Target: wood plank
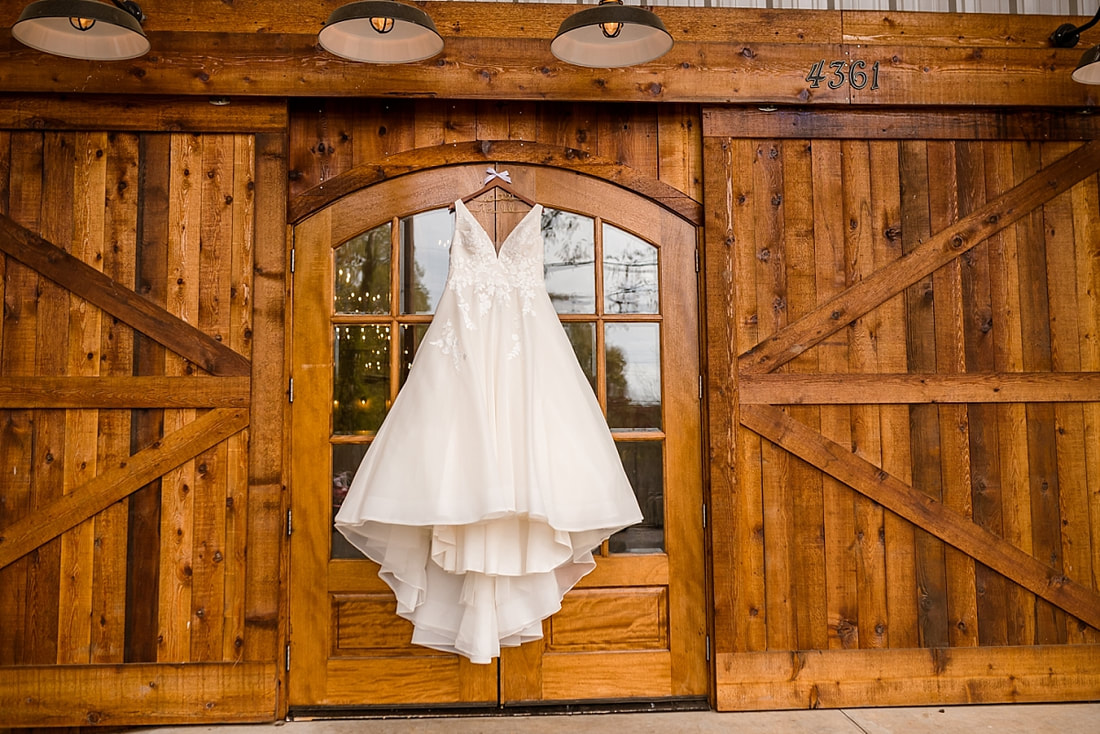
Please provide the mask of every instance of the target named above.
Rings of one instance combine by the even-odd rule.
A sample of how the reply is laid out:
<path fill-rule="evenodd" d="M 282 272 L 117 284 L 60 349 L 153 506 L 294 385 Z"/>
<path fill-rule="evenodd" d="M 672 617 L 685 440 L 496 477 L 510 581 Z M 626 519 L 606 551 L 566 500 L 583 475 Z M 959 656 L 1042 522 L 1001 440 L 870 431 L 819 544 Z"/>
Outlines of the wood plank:
<path fill-rule="evenodd" d="M 6 377 L 0 385 L 0 408 L 79 409 L 103 408 L 107 409 L 173 407 L 246 407 L 250 401 L 250 379 L 246 377 L 134 377 L 113 376 L 92 377 Z"/>
<path fill-rule="evenodd" d="M 919 644 L 927 647 L 946 646 L 948 632 L 947 609 L 947 584 L 943 543 L 922 529 L 914 528 L 914 568 L 916 575 L 917 615 L 916 637 Z M 927 141 L 899 141 L 899 184 L 902 191 L 901 212 L 902 216 L 901 239 L 903 255 L 908 255 L 932 235 L 930 201 L 931 175 Z M 910 467 L 906 473 L 915 487 L 934 499 L 942 499 L 942 478 L 940 470 L 940 439 L 937 407 L 930 405 L 913 405 L 909 412 Z M 905 289 L 906 317 L 906 361 L 910 372 L 934 373 L 936 366 L 936 337 L 932 277 L 929 273 Z"/>
<path fill-rule="evenodd" d="M 194 555 L 194 487 L 198 470 L 196 459 L 192 457 L 161 476 L 159 548 L 157 554 L 159 566 L 157 637 L 157 662 L 179 662 L 191 660 L 192 586 Z M 198 326 L 201 294 L 200 261 L 202 256 L 203 200 L 203 135 L 172 134 L 170 146 L 165 271 L 166 311 L 178 320 L 194 326 L 195 333 L 205 333 Z M 197 411 L 187 408 L 164 411 L 163 430 L 165 434 L 179 430 L 196 419 Z M 165 355 L 165 375 L 186 376 L 194 373 L 194 367 L 184 356 L 170 352 Z"/>
<path fill-rule="evenodd" d="M 638 171 L 613 159 L 576 149 L 560 147 L 543 143 L 506 140 L 476 141 L 432 145 L 398 153 L 367 165 L 360 165 L 297 196 L 290 203 L 289 216 L 291 222 L 298 222 L 349 194 L 380 182 L 423 169 L 466 163 L 530 163 L 576 171 L 616 183 L 660 203 L 696 225 L 702 222 L 702 208 L 699 202 L 654 177 Z"/>
<path fill-rule="evenodd" d="M 855 592 L 857 568 L 852 491 L 830 477 L 823 476 L 823 519 L 825 555 L 827 646 L 833 648 L 857 647 L 859 643 L 858 630 L 858 603 Z M 815 141 L 811 148 L 813 181 L 815 282 L 818 303 L 833 297 L 848 285 L 848 269 L 845 256 L 845 235 L 846 229 L 843 192 L 843 161 L 841 144 L 836 141 Z M 821 409 L 821 433 L 844 443 L 851 445 L 851 411 L 844 407 Z M 847 339 L 838 337 L 822 344 L 818 351 L 819 369 L 830 372 L 847 372 L 849 368 Z"/>
<path fill-rule="evenodd" d="M 921 109 L 858 107 L 831 109 L 781 107 L 774 109 L 716 107 L 703 108 L 703 135 L 709 137 L 759 137 L 811 139 L 916 140 L 1092 140 L 1100 133 L 1100 121 L 1093 116 L 1067 115 L 1060 112 L 1037 109 L 1003 110 L 976 110 L 970 107 L 951 108 L 933 113 Z"/>
<path fill-rule="evenodd" d="M 702 36 L 679 38 L 671 51 L 657 61 L 608 73 L 606 69 L 577 69 L 553 58 L 547 47 L 553 31 L 540 38 L 501 37 L 499 27 L 524 28 L 563 10 L 550 3 L 509 27 L 497 18 L 492 30 L 469 28 L 469 21 L 461 19 L 462 36 L 447 36 L 443 54 L 429 61 L 392 66 L 382 75 L 369 65 L 338 59 L 318 47 L 316 32 L 325 16 L 304 32 L 284 34 L 242 32 L 236 29 L 213 33 L 174 29 L 157 36 L 158 53 L 88 71 L 78 65 L 41 63 L 41 54 L 12 40 L 5 44 L 0 69 L 8 93 L 37 93 L 47 89 L 69 94 L 306 97 L 384 97 L 537 100 L 548 98 L 609 102 L 828 104 L 920 104 L 1085 107 L 1095 103 L 1095 92 L 1069 78 L 1081 54 L 1075 49 L 887 45 L 857 46 L 830 41 L 820 35 L 782 36 L 777 32 L 768 40 L 748 41 L 745 36 L 756 20 L 725 8 L 661 8 L 664 15 L 695 11 Z M 880 62 L 879 89 L 850 90 L 849 84 L 811 88 L 804 78 L 819 60 L 844 59 L 854 53 L 869 65 Z M 489 68 L 480 60 L 493 59 Z"/>
<path fill-rule="evenodd" d="M 941 704 L 1012 703 L 1090 700 L 1100 684 L 1100 650 L 1094 645 L 984 648 L 949 648 L 840 651 L 813 651 L 718 654 L 716 662 L 718 678 L 717 705 L 720 710 L 770 710 L 786 708 L 840 708 L 866 706 L 901 706 L 924 705 L 933 700 Z"/>
<path fill-rule="evenodd" d="M 1096 402 L 1100 393 L 1100 374 L 1093 372 L 970 372 L 959 374 L 915 373 L 893 373 L 858 375 L 843 373 L 827 374 L 749 373 L 740 375 L 740 396 L 742 404 L 811 405 L 989 403 L 1001 404 L 1012 403 Z"/>
<path fill-rule="evenodd" d="M 138 452 L 116 466 L 101 472 L 95 477 L 44 507 L 40 512 L 16 521 L 0 530 L 0 567 L 5 566 L 110 505 L 122 499 L 157 476 L 241 430 L 247 423 L 247 413 L 240 409 L 218 409 L 210 411 L 179 430 L 165 436 L 158 445 Z"/>
<path fill-rule="evenodd" d="M 1029 490 L 1027 497 L 1031 535 L 1032 554 L 1041 558 L 1051 558 L 1056 563 L 1061 563 L 1061 539 L 1058 525 L 1059 509 L 1054 408 L 1048 404 L 1028 404 L 1026 428 L 1029 471 Z M 1048 292 L 1050 285 L 1047 270 L 1043 209 L 1037 209 L 1021 220 L 1017 228 L 1022 331 L 1023 335 L 1023 368 L 1028 371 L 1052 370 L 1052 350 Z M 1047 643 L 1065 642 L 1066 625 L 1063 613 L 1042 598 L 1036 600 L 1034 611 L 1036 635 L 1032 642 Z M 1036 143 L 1017 143 L 1013 152 L 1014 179 L 1018 181 L 1038 170 L 1047 159 L 1041 145 Z"/>
<path fill-rule="evenodd" d="M 4 257 L 3 327 L 0 336 L 0 355 L 5 377 L 35 375 L 38 304 L 38 276 L 34 271 Z M 0 520 L 7 524 L 25 516 L 33 510 L 33 479 L 34 413 L 29 410 L 6 411 L 0 426 L 0 462 L 14 470 L 0 473 L 0 488 L 5 500 L 0 506 Z M 9 189 L 5 211 L 26 226 L 37 227 L 39 222 L 42 179 L 42 135 L 38 133 L 13 133 L 6 137 L 10 177 L 21 182 L 20 186 Z M 28 612 L 28 558 L 0 569 L 0 581 L 7 593 L 0 594 L 0 614 L 7 622 L 0 627 L 0 664 L 13 665 L 28 662 L 25 630 Z"/>
<path fill-rule="evenodd" d="M 61 573 L 59 578 L 58 635 L 58 663 L 90 663 L 92 585 L 95 550 L 95 519 L 89 518 L 61 535 Z M 99 272 L 103 265 L 107 134 L 81 132 L 74 135 L 73 154 L 73 188 L 72 255 Z M 65 299 L 69 310 L 68 348 L 63 365 L 66 375 L 97 376 L 102 362 L 100 326 L 103 313 L 73 294 Z M 64 412 L 66 440 L 62 491 L 67 492 L 95 477 L 98 456 L 97 433 L 99 414 L 94 410 L 69 410 Z"/>
<path fill-rule="evenodd" d="M 1026 405 L 1019 404 L 997 405 L 1001 486 L 1001 536 L 1026 552 L 1031 552 L 1029 473 L 1026 440 Z M 1019 270 L 1017 260 L 1016 227 L 1011 227 L 989 238 L 991 311 L 1001 316 L 993 325 L 993 350 L 994 368 L 1001 372 L 1022 372 L 1022 337 Z M 1014 645 L 1034 643 L 1034 595 L 1018 585 L 1009 583 L 1004 588 L 1006 612 L 1006 644 Z M 987 194 L 998 195 L 1014 183 L 1011 143 L 987 142 L 985 146 L 985 169 Z"/>
<path fill-rule="evenodd" d="M 784 177 L 783 144 L 765 139 L 755 141 L 751 169 L 751 189 L 754 200 L 752 227 L 753 243 L 741 242 L 742 257 L 752 257 L 755 291 L 747 287 L 738 297 L 741 302 L 754 309 L 758 316 L 756 327 L 761 334 L 772 334 L 787 323 L 787 291 L 784 243 Z M 754 441 L 754 451 L 759 446 L 759 461 L 760 507 L 762 514 L 763 578 L 767 649 L 791 649 L 796 647 L 794 606 L 792 556 L 792 502 L 789 454 L 769 444 Z"/>
<path fill-rule="evenodd" d="M 852 496 L 852 546 L 856 562 L 855 598 L 857 615 L 856 622 L 860 647 L 883 647 L 887 645 L 886 574 L 886 553 L 883 509 L 864 497 Z M 872 170 L 869 144 L 864 141 L 846 141 L 841 144 L 844 211 L 847 222 L 844 243 L 847 282 L 858 282 L 871 275 L 876 267 L 876 240 L 871 187 L 879 177 L 888 175 L 888 171 Z M 882 318 L 877 309 L 854 321 L 847 330 L 849 371 L 854 374 L 879 371 L 877 342 Z M 851 449 L 856 455 L 881 465 L 882 443 L 879 407 L 868 405 L 852 407 Z"/>
<path fill-rule="evenodd" d="M 1081 336 L 1081 368 L 1100 372 L 1100 274 L 1100 227 L 1096 213 L 1100 211 L 1100 178 L 1091 177 L 1072 190 L 1076 256 L 1077 260 L 1077 291 L 1080 304 L 1078 325 Z M 1087 499 L 1091 531 L 1091 545 L 1094 550 L 1100 545 L 1100 457 L 1100 404 L 1094 403 L 1082 406 L 1084 421 L 1085 474 L 1088 484 Z M 1097 642 L 1097 635 L 1086 632 L 1086 639 L 1091 642 Z"/>
<path fill-rule="evenodd" d="M 79 261 L 47 240 L 22 227 L 6 216 L 0 216 L 0 250 L 49 278 L 54 282 L 159 341 L 214 375 L 248 375 L 248 361 L 203 332 L 151 305 L 131 290 L 121 286 L 89 266 Z"/>
<path fill-rule="evenodd" d="M 237 135 L 234 140 L 230 217 L 232 221 L 230 240 L 232 244 L 229 268 L 229 283 L 228 342 L 230 347 L 252 361 L 254 326 L 253 310 L 256 233 L 256 141 L 254 135 Z M 246 617 L 246 593 L 249 467 L 249 443 L 252 439 L 250 427 L 227 440 L 227 490 L 225 499 L 224 578 L 224 594 L 221 648 L 220 660 L 243 660 Z M 265 212 L 265 216 L 272 216 L 273 212 Z"/>
<path fill-rule="evenodd" d="M 874 465 L 854 455 L 844 447 L 785 416 L 779 409 L 761 406 L 743 407 L 741 417 L 744 425 L 816 466 L 861 493 L 927 530 L 975 560 L 982 562 L 1094 627 L 1100 628 L 1100 594 L 1066 577 L 1057 570 L 1018 549 L 939 502 L 920 493 Z"/>
<path fill-rule="evenodd" d="M 26 661 L 37 663 L 57 662 L 58 658 L 61 562 L 61 539 L 54 539 L 38 546 L 30 556 L 27 580 L 29 593 L 26 630 L 27 647 L 36 655 Z M 72 249 L 74 224 L 75 134 L 50 132 L 43 135 L 43 170 L 40 230 L 66 250 Z M 57 411 L 36 411 L 34 415 L 32 453 L 34 502 L 36 511 L 62 496 L 67 463 L 65 414 Z M 54 282 L 40 279 L 36 296 L 40 301 L 37 324 L 35 374 L 58 376 L 67 372 L 69 341 L 69 294 Z"/>
<path fill-rule="evenodd" d="M 248 447 L 249 482 L 245 572 L 244 659 L 256 661 L 276 659 L 285 637 L 285 594 L 284 574 L 287 567 L 284 523 L 286 498 L 284 444 L 286 433 L 286 307 L 287 235 L 286 216 L 286 141 L 282 134 L 263 134 L 256 137 L 254 265 L 252 279 L 252 352 L 263 357 L 252 360 L 252 399 L 250 405 L 250 424 L 264 429 L 250 432 Z"/>
<path fill-rule="evenodd" d="M 146 599 L 159 598 L 160 500 L 161 480 L 157 478 L 132 494 L 129 500 L 128 558 L 125 626 L 126 662 L 151 662 L 156 660 L 157 638 L 159 634 L 157 605 L 148 603 Z M 142 213 L 138 236 L 142 256 L 136 266 L 135 289 L 153 304 L 163 308 L 167 302 L 167 253 L 171 135 L 148 134 L 139 136 L 138 176 L 135 189 Z M 134 376 L 163 376 L 165 372 L 165 348 L 154 340 L 134 331 L 135 348 L 133 371 Z M 163 409 L 134 410 L 131 449 L 135 451 L 153 444 L 163 433 Z"/>
<path fill-rule="evenodd" d="M 1058 538 L 1063 569 L 1067 576 L 1087 585 L 1094 584 L 1091 530 L 1088 520 L 1088 478 L 1086 472 L 1084 415 L 1081 405 L 1062 404 L 1054 406 L 1056 468 L 1058 475 Z M 1086 294 L 1077 293 L 1076 233 L 1074 227 L 1073 194 L 1072 190 L 1050 201 L 1044 208 L 1051 343 L 1051 366 L 1056 372 L 1081 369 L 1081 335 L 1077 315 L 1083 310 Z M 1074 644 L 1085 641 L 1084 629 L 1067 619 L 1067 641 Z M 1049 143 L 1044 145 L 1043 156 L 1059 155 L 1073 144 Z M 1081 183 L 1095 183 L 1094 176 Z"/>
<path fill-rule="evenodd" d="M 287 107 L 284 100 L 242 96 L 227 99 L 227 104 L 214 105 L 208 99 L 171 96 L 144 96 L 76 95 L 63 97 L 52 94 L 0 95 L 0 126 L 12 129 L 45 130 L 91 130 L 136 132 L 153 131 L 177 132 L 282 131 L 287 127 Z"/>
<path fill-rule="evenodd" d="M 273 720 L 277 690 L 276 665 L 269 663 L 164 665 L 150 664 L 51 666 L 22 666 L 4 669 L 0 675 L 0 709 L 5 712 L 4 725 L 19 727 L 119 726 L 139 726 L 193 723 L 197 721 L 216 722 L 267 722 Z"/>
<path fill-rule="evenodd" d="M 800 461 L 791 461 L 789 469 L 791 480 L 790 493 L 793 503 L 791 534 L 787 541 L 792 559 L 792 594 L 796 633 L 794 649 L 821 649 L 828 646 L 828 631 L 823 483 L 821 473 Z M 784 252 L 786 271 L 788 318 L 795 318 L 811 310 L 818 301 L 814 239 L 813 157 L 811 144 L 802 141 L 785 143 L 783 148 Z M 791 373 L 815 373 L 820 370 L 818 354 L 805 353 L 790 363 Z M 792 417 L 813 427 L 820 427 L 820 410 L 815 407 L 791 408 Z"/>
<path fill-rule="evenodd" d="M 738 271 L 734 246 L 732 141 L 712 138 L 703 141 L 706 213 L 703 248 L 706 321 L 706 356 L 707 434 L 709 445 L 709 508 L 711 529 L 712 587 L 714 614 L 714 649 L 721 651 L 738 649 L 739 613 L 738 559 L 737 465 L 739 428 L 736 367 L 738 314 L 735 291 L 738 282 L 735 275 Z"/>
<path fill-rule="evenodd" d="M 933 321 L 936 335 L 936 372 L 952 374 L 965 371 L 965 355 L 962 293 L 961 258 L 954 258 L 932 273 L 934 301 Z M 938 407 L 941 486 L 941 500 L 947 508 L 967 517 L 972 514 L 968 415 L 965 406 L 948 404 Z M 952 646 L 977 645 L 977 621 L 974 560 L 954 548 L 944 549 L 947 587 L 948 639 Z M 935 171 L 940 184 L 929 188 L 930 222 L 933 230 L 941 230 L 959 219 L 961 193 L 958 178 L 956 147 L 954 143 L 935 141 L 928 144 L 928 171 Z"/>
<path fill-rule="evenodd" d="M 883 636 L 890 647 L 918 647 L 919 614 L 916 591 L 918 587 L 915 563 L 915 530 L 911 523 L 886 510 L 883 514 L 883 541 L 885 548 L 885 602 L 888 615 Z M 872 235 L 874 239 L 874 267 L 878 268 L 904 255 L 901 156 L 899 145 L 894 141 L 872 141 L 868 144 L 872 174 L 871 185 Z M 876 309 L 880 319 L 874 335 L 878 372 L 902 372 L 908 368 L 905 294 L 899 294 Z M 879 405 L 880 432 L 886 439 L 881 442 L 881 467 L 911 484 L 911 443 L 909 439 L 909 409 L 905 406 Z"/>
<path fill-rule="evenodd" d="M 742 355 L 739 359 L 742 373 L 771 371 L 880 304 L 921 277 L 958 257 L 992 234 L 1012 224 L 1035 208 L 1068 189 L 1100 166 L 1100 141 L 1092 141 L 1045 168 L 1014 188 L 954 224 L 940 230 L 907 256 L 885 267 Z"/>
<path fill-rule="evenodd" d="M 992 309 L 990 273 L 990 254 L 993 243 L 987 240 L 960 258 L 962 298 L 964 357 L 967 372 L 987 372 L 995 369 L 994 340 L 994 313 Z M 974 522 L 1002 537 L 999 441 L 996 406 L 988 404 L 971 404 L 966 408 L 969 430 L 970 482 L 971 505 Z M 977 563 L 974 570 L 976 598 L 976 637 L 980 645 L 1007 645 L 1006 583 L 1004 577 Z M 960 214 L 967 214 L 987 201 L 984 144 L 959 141 L 956 145 Z"/>
<path fill-rule="evenodd" d="M 90 663 L 122 663 L 125 659 L 127 560 L 129 521 L 129 502 L 119 502 L 98 514 L 95 520 L 95 542 L 91 607 L 92 629 L 90 648 Z M 114 280 L 134 289 L 136 283 L 138 222 L 139 137 L 131 134 L 108 135 L 105 188 L 106 202 L 103 256 L 103 272 Z M 101 376 L 128 377 L 134 372 L 134 331 L 114 318 L 105 318 L 101 328 Z M 104 410 L 99 413 L 97 462 L 101 467 L 130 455 L 132 412 L 128 410 Z"/>

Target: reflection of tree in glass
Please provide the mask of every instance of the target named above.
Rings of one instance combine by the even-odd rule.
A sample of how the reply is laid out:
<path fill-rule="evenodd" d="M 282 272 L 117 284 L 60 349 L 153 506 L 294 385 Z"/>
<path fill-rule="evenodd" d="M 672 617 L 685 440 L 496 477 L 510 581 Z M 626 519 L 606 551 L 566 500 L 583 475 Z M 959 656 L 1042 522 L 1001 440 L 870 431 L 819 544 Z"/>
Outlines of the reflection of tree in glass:
<path fill-rule="evenodd" d="M 592 236 L 592 220 L 587 217 L 551 208 L 544 208 L 541 221 L 541 225 L 544 242 L 544 274 L 549 296 L 557 311 L 575 313 L 593 311 L 594 281 L 592 270 L 594 262 L 594 242 Z"/>
<path fill-rule="evenodd" d="M 387 313 L 390 307 L 390 262 L 391 258 L 390 237 L 391 224 L 385 223 L 341 245 L 335 252 L 335 266 L 334 289 L 335 309 L 336 313 Z"/>
<path fill-rule="evenodd" d="M 605 303 L 608 313 L 657 313 L 658 307 L 657 251 L 652 245 L 629 234 L 610 226 L 604 226 L 604 256 Z"/>
<path fill-rule="evenodd" d="M 336 330 L 333 399 L 333 431 L 338 434 L 353 434 L 377 430 L 389 407 L 389 327 L 380 325 L 347 326 L 337 325 Z"/>

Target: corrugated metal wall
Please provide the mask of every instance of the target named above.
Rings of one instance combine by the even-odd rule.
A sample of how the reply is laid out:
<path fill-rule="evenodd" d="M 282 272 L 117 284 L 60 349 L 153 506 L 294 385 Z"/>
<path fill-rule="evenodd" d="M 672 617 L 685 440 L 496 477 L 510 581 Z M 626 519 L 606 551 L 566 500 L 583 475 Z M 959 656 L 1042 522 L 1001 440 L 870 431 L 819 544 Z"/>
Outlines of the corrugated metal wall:
<path fill-rule="evenodd" d="M 752 8 L 818 10 L 877 10 L 900 11 L 1068 15 L 1092 15 L 1096 9 L 1096 3 L 1091 0 L 644 0 L 624 0 L 625 4 L 653 7 L 671 6 Z M 515 0 L 519 2 L 543 2 L 573 4 L 570 0 Z M 596 4 L 600 0 L 583 0 L 583 4 Z M 473 0 L 495 2 L 501 0 Z"/>

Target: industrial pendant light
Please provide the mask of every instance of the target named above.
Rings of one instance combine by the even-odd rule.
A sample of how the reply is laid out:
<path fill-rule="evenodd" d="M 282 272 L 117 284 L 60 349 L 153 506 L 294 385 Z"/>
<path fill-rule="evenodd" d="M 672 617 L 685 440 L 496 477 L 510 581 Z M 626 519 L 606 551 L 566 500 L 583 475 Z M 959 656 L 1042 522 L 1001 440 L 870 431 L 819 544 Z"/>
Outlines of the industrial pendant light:
<path fill-rule="evenodd" d="M 551 52 L 559 59 L 578 66 L 603 68 L 622 67 L 648 62 L 665 54 L 673 46 L 673 39 L 659 18 L 651 12 L 640 7 L 624 6 L 621 0 L 602 0 L 598 6 L 578 11 L 564 20 L 551 44 Z"/>
<path fill-rule="evenodd" d="M 1072 75 L 1073 80 L 1081 83 L 1095 85 L 1100 84 L 1100 45 L 1096 45 L 1084 53 Z M 1080 39 L 1080 33 L 1094 26 L 1100 19 L 1100 6 L 1091 21 L 1079 27 L 1069 24 L 1063 24 L 1054 31 L 1049 38 L 1051 45 L 1057 48 L 1071 48 L 1076 46 Z"/>
<path fill-rule="evenodd" d="M 144 16 L 139 6 L 130 0 L 114 0 L 114 6 L 93 0 L 37 0 L 26 7 L 11 29 L 12 36 L 21 43 L 40 51 L 64 57 L 92 60 L 120 60 L 138 57 L 150 50 L 150 44 L 141 26 Z"/>
<path fill-rule="evenodd" d="M 436 55 L 443 49 L 443 41 L 430 17 L 420 9 L 390 0 L 367 0 L 347 4 L 332 12 L 318 36 L 319 44 L 329 52 L 349 60 L 384 64 L 420 61 Z"/>

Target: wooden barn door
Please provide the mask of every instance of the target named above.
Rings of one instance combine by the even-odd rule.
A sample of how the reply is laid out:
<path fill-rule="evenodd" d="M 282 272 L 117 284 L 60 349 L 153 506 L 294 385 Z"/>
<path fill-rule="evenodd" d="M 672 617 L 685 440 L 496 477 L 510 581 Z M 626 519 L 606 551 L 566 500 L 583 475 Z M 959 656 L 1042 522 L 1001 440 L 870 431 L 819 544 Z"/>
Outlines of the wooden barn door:
<path fill-rule="evenodd" d="M 0 727 L 130 726 L 211 721 L 270 721 L 278 711 L 282 502 L 283 347 L 285 153 L 278 105 L 246 105 L 232 124 L 250 125 L 249 108 L 265 112 L 275 134 L 151 133 L 93 131 L 0 132 L 0 290 L 4 306 L 0 341 Z M 178 106 L 179 125 L 209 128 L 226 124 L 200 102 Z M 155 105 L 127 104 L 125 124 L 154 124 L 164 112 Z M 66 105 L 47 101 L 50 125 L 65 125 Z"/>
<path fill-rule="evenodd" d="M 706 259 L 717 654 L 717 703 L 722 709 L 893 705 L 1091 699 L 1100 688 L 1100 513 L 1100 340 L 1100 220 L 1097 125 L 1091 118 L 1019 113 L 763 112 L 716 108 L 704 114 L 707 212 Z"/>
<path fill-rule="evenodd" d="M 695 229 L 681 218 L 624 189 L 562 170 L 509 165 L 514 185 L 546 206 L 547 284 L 579 358 L 606 413 L 646 518 L 640 525 L 617 534 L 601 548 L 597 569 L 565 597 L 562 610 L 544 624 L 544 640 L 509 650 L 488 666 L 410 644 L 411 625 L 396 616 L 393 594 L 377 576 L 377 568 L 333 530 L 332 519 L 351 478 L 403 380 L 445 282 L 452 223 L 449 202 L 481 186 L 484 164 L 414 174 L 365 189 L 322 210 L 296 226 L 292 363 L 293 375 L 290 702 L 292 708 L 433 705 L 494 706 L 522 702 L 703 696 L 706 692 L 705 627 Z M 528 209 L 519 201 L 492 195 L 469 203 L 488 231 L 502 238 Z"/>

